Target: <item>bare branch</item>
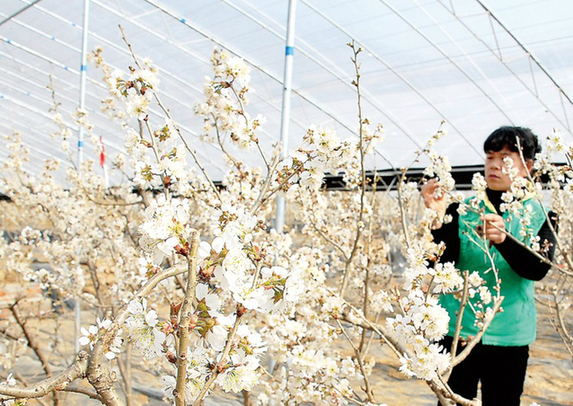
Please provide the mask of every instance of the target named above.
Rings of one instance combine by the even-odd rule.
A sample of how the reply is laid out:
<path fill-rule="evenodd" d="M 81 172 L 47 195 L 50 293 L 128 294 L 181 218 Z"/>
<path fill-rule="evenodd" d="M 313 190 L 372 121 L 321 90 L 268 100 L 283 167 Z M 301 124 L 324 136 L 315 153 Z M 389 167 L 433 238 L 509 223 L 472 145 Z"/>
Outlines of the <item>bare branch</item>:
<path fill-rule="evenodd" d="M 199 232 L 193 229 L 191 239 L 191 245 L 188 259 L 188 278 L 184 301 L 180 312 L 179 333 L 179 342 L 177 362 L 177 373 L 175 394 L 175 404 L 178 406 L 185 406 L 185 388 L 187 364 L 187 354 L 189 343 L 189 329 L 192 312 L 193 303 L 195 299 L 195 294 L 197 279 L 197 254 L 199 243 Z"/>
<path fill-rule="evenodd" d="M 452 368 L 461 363 L 470 353 L 474 347 L 478 344 L 482 337 L 485 332 L 493 320 L 499 309 L 504 299 L 503 296 L 497 299 L 494 304 L 492 311 L 491 316 L 484 319 L 483 325 L 478 332 L 474 338 L 469 342 L 461 353 L 453 358 L 452 362 L 451 367 Z"/>
<path fill-rule="evenodd" d="M 231 347 L 232 342 L 235 335 L 239 326 L 241 317 L 239 316 L 239 312 L 237 312 L 236 315 L 237 316 L 233 327 L 228 334 L 227 339 L 226 345 L 223 351 L 218 359 L 220 359 L 219 364 L 224 366 L 225 360 L 229 354 Z M 194 402 L 192 406 L 198 406 L 202 403 L 203 399 L 207 392 L 214 382 L 220 373 L 218 368 L 216 368 L 211 375 L 204 385 Z"/>
<path fill-rule="evenodd" d="M 365 388 L 364 388 L 370 403 L 376 403 L 370 383 L 366 372 L 364 366 L 359 348 L 356 347 L 346 332 L 344 328 L 338 319 L 335 319 L 339 327 L 343 333 L 345 337 L 354 350 L 356 362 L 358 363 L 360 370 L 364 380 Z M 363 333 L 365 330 L 363 328 Z"/>
<path fill-rule="evenodd" d="M 157 92 L 153 90 L 153 95 L 156 101 L 167 117 L 174 125 L 175 129 L 188 152 L 191 154 L 196 164 L 199 168 L 210 185 L 212 190 L 217 197 L 219 201 L 222 201 L 220 194 L 218 190 L 204 168 L 199 159 L 195 151 L 189 146 L 184 137 L 179 127 L 175 123 L 171 116 L 169 109 L 165 108 Z M 122 38 L 126 44 L 137 66 L 141 69 L 141 66 L 137 58 L 129 41 L 128 41 L 124 31 L 121 25 L 118 25 L 122 35 Z"/>
<path fill-rule="evenodd" d="M 81 387 L 77 386 L 68 386 L 64 388 L 63 387 L 62 391 L 86 395 L 88 397 L 101 402 L 101 398 L 98 396 L 96 392 L 88 388 Z"/>
<path fill-rule="evenodd" d="M 351 251 L 347 259 L 343 276 L 343 280 L 338 294 L 343 297 L 346 291 L 352 267 L 351 268 L 352 261 L 357 250 L 360 239 L 362 235 L 363 222 L 365 202 L 366 185 L 365 162 L 364 133 L 363 127 L 364 123 L 362 112 L 360 80 L 360 65 L 358 62 L 358 55 L 362 50 L 359 46 L 357 49 L 354 40 L 349 44 L 353 52 L 353 58 L 351 58 L 355 69 L 355 79 L 353 83 L 356 86 L 359 124 L 359 142 L 358 146 L 360 154 L 361 186 L 360 195 L 360 201 L 359 216 L 356 222 L 356 232 Z"/>
<path fill-rule="evenodd" d="M 70 383 L 86 376 L 89 355 L 86 352 L 80 351 L 77 356 L 75 362 L 65 370 L 58 374 L 33 385 L 27 388 L 13 387 L 4 385 L 0 386 L 0 400 L 7 400 L 10 398 L 37 398 L 42 397 L 55 390 L 60 390 Z"/>
<path fill-rule="evenodd" d="M 16 321 L 22 330 L 30 348 L 32 349 L 40 361 L 47 377 L 51 377 L 52 375 L 51 367 L 41 351 L 38 344 L 34 338 L 29 332 L 25 322 L 21 318 L 16 308 L 18 302 L 17 302 L 11 306 L 10 309 Z"/>

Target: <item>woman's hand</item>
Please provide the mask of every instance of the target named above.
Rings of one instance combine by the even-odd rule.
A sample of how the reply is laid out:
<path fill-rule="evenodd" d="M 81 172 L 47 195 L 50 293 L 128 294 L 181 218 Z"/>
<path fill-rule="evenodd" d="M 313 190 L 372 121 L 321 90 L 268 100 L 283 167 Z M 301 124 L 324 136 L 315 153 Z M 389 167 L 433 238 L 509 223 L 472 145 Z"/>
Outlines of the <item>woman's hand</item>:
<path fill-rule="evenodd" d="M 506 238 L 505 226 L 505 222 L 503 218 L 499 215 L 489 213 L 491 214 L 485 214 L 482 218 L 483 224 L 485 224 L 485 229 L 483 225 L 481 227 L 481 231 L 485 233 L 485 238 L 489 240 L 491 244 L 500 244 L 504 242 Z"/>
<path fill-rule="evenodd" d="M 431 209 L 437 213 L 438 217 L 432 228 L 435 229 L 440 228 L 442 224 L 441 222 L 446 212 L 447 204 L 447 200 L 443 194 L 438 196 L 436 193 L 437 188 L 441 185 L 439 183 L 435 178 L 430 180 L 422 186 L 421 193 L 426 207 Z"/>

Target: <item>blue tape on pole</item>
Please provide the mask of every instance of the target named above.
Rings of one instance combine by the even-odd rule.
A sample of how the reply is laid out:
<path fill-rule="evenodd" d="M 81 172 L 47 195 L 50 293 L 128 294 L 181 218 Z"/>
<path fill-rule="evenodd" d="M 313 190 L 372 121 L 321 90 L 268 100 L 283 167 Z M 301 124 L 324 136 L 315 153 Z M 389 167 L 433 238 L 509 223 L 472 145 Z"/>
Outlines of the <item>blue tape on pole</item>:
<path fill-rule="evenodd" d="M 81 148 L 84 146 L 84 142 L 80 140 L 79 142 L 78 140 L 78 147 Z"/>
<path fill-rule="evenodd" d="M 55 40 L 55 37 L 53 36 L 52 35 L 51 40 Z"/>
<path fill-rule="evenodd" d="M 186 23 L 186 19 L 184 18 L 183 17 L 180 21 L 182 22 L 180 23 Z"/>
<path fill-rule="evenodd" d="M 27 91 L 27 96 L 31 96 L 31 92 L 29 91 Z"/>
<path fill-rule="evenodd" d="M 70 71 L 69 70 L 68 66 L 64 66 L 64 68 L 66 71 Z"/>
<path fill-rule="evenodd" d="M 83 65 L 82 63 L 81 68 L 80 70 L 83 71 L 87 71 L 87 65 Z"/>
<path fill-rule="evenodd" d="M 7 43 L 10 44 L 13 42 L 9 39 L 7 39 Z"/>
<path fill-rule="evenodd" d="M 0 94 L 0 99 L 4 99 L 5 98 L 4 94 Z"/>
<path fill-rule="evenodd" d="M 294 53 L 294 47 L 288 46 L 286 46 L 286 55 L 293 55 Z"/>
<path fill-rule="evenodd" d="M 71 24 L 72 27 L 75 27 L 76 25 L 75 21 L 74 23 L 73 21 Z"/>

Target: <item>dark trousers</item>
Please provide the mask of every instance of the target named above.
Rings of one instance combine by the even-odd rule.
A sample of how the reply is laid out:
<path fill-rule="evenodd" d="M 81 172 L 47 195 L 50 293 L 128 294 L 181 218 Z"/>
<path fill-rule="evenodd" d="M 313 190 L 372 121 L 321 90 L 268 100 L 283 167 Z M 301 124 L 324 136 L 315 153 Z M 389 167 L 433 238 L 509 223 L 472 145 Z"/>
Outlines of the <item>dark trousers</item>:
<path fill-rule="evenodd" d="M 448 384 L 454 392 L 470 400 L 477 396 L 478 382 L 481 382 L 481 398 L 483 406 L 519 406 L 524 383 L 529 353 L 529 346 L 512 346 L 508 347 L 489 345 L 484 345 L 480 342 L 474 348 L 468 357 L 461 363 L 453 368 Z M 452 337 L 447 336 L 439 343 L 449 350 L 453 341 Z M 458 344 L 457 354 L 463 350 L 462 346 Z"/>

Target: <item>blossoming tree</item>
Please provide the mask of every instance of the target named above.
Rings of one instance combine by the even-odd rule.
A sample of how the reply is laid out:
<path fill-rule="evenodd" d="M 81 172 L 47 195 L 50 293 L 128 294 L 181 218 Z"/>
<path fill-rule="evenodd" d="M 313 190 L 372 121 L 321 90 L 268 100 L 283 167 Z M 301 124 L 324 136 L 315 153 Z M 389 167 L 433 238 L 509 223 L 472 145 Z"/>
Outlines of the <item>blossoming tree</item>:
<path fill-rule="evenodd" d="M 98 49 L 91 58 L 102 71 L 111 96 L 102 103 L 110 118 L 124 125 L 129 162 L 118 157 L 113 161 L 117 170 L 132 174 L 126 182 L 107 189 L 89 161 L 67 170 L 67 187 L 54 181 L 58 163 L 49 159 L 43 172 L 35 177 L 22 170 L 28 153 L 15 134 L 11 140 L 12 155 L 3 175 L 3 186 L 12 201 L 37 226 L 23 228 L 16 242 L 0 241 L 0 251 L 8 260 L 5 266 L 61 298 L 72 299 L 93 310 L 95 321 L 81 329 L 81 350 L 68 367 L 55 373 L 20 316 L 18 303 L 13 303 L 11 322 L 23 330 L 23 344 L 33 349 L 44 366 L 45 379 L 27 386 L 10 376 L 0 387 L 0 402 L 11 405 L 50 394 L 57 405 L 59 391 L 74 390 L 109 405 L 132 404 L 130 375 L 134 357 L 145 360 L 146 367 L 157 374 L 166 399 L 178 405 L 197 404 L 217 390 L 244 394 L 245 404 L 378 404 L 370 380 L 374 361 L 367 355 L 379 338 L 396 356 L 405 375 L 425 380 L 438 398 L 472 406 L 478 402 L 452 393 L 447 384 L 448 370 L 464 358 L 503 305 L 503 297 L 486 289 L 480 276 L 436 261 L 444 248 L 433 243 L 428 234 L 436 213 L 421 208 L 417 184 L 401 179 L 397 194 L 376 192 L 376 183 L 366 179 L 366 157 L 374 151 L 383 135 L 382 126 L 373 127 L 361 113 L 359 51 L 352 43 L 359 111 L 357 138 L 342 141 L 333 130 L 311 125 L 300 146 L 282 160 L 278 151 L 263 151 L 257 135 L 265 119 L 248 115 L 249 68 L 242 60 L 217 50 L 211 57 L 214 73 L 204 85 L 205 101 L 195 106 L 195 113 L 204 119 L 203 140 L 219 147 L 229 167 L 220 187 L 216 187 L 185 135 L 161 100 L 159 75 L 150 64 L 136 59 L 127 73 L 111 70 Z M 558 327 L 571 353 L 564 289 L 570 284 L 573 271 L 570 255 L 571 227 L 566 211 L 571 206 L 573 175 L 570 166 L 555 167 L 549 155 L 540 157 L 538 172 L 551 175 L 552 209 L 562 216 L 555 284 L 549 284 Z M 462 303 L 475 296 L 478 306 L 468 310 L 479 313 L 480 332 L 459 356 L 452 359 L 437 343 L 447 331 L 448 316 L 437 300 L 440 294 L 456 294 Z M 439 129 L 420 153 L 428 155 L 431 163 L 424 174 L 438 178 L 448 199 L 459 201 L 446 157 L 438 155 L 432 147 L 446 132 Z M 270 227 L 274 197 L 284 193 L 293 209 L 293 221 L 303 226 L 280 235 Z M 321 186 L 325 173 L 344 172 L 345 192 L 325 192 Z M 264 167 L 249 167 L 232 153 L 238 148 L 259 155 Z M 506 209 L 519 211 L 520 185 L 516 182 Z M 69 131 L 56 114 L 58 134 L 66 150 Z M 154 122 L 148 113 L 151 105 L 163 110 L 163 122 Z M 3 325 L 3 344 L 22 338 Z M 76 118 L 89 134 L 94 131 L 84 111 Z M 39 256 L 50 266 L 37 271 L 30 265 Z M 557 137 L 547 152 L 561 152 L 565 148 Z M 398 251 L 406 258 L 403 273 L 394 260 Z M 478 200 L 485 185 L 478 176 L 474 181 Z M 8 366 L 18 360 L 7 352 L 2 364 Z M 86 379 L 91 389 L 80 389 L 72 383 Z M 543 261 L 543 247 L 532 245 Z M 401 272 L 401 284 L 392 276 Z"/>

